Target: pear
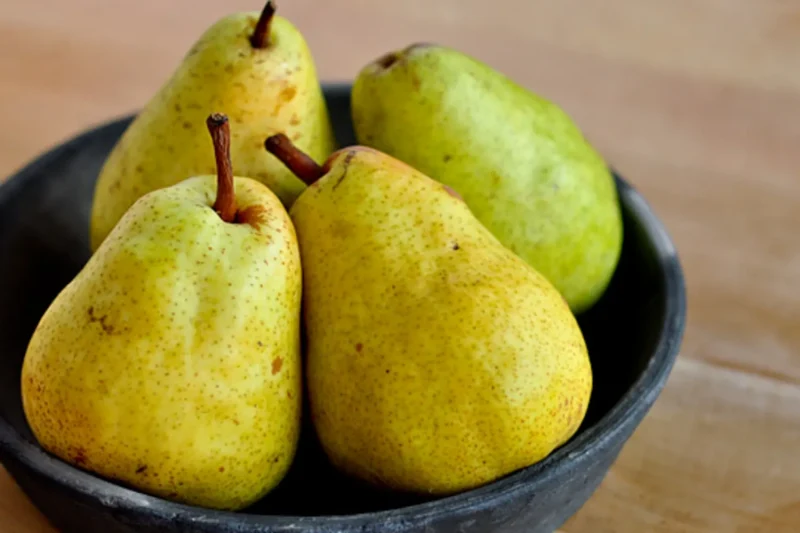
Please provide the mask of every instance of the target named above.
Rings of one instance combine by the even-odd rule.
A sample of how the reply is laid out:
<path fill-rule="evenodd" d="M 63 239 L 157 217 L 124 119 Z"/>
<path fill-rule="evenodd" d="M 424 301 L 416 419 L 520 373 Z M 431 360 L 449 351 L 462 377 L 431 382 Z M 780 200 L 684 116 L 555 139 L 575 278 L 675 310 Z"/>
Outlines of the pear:
<path fill-rule="evenodd" d="M 211 508 L 235 510 L 252 503 L 270 491 L 285 476 L 296 450 L 301 418 L 300 313 L 302 275 L 296 237 L 288 214 L 276 196 L 264 185 L 252 179 L 232 176 L 228 148 L 228 128 L 225 116 L 213 115 L 209 120 L 219 164 L 218 176 L 197 176 L 147 194 L 136 201 L 74 279 L 57 296 L 41 319 L 26 350 L 21 380 L 24 411 L 32 431 L 43 448 L 68 463 L 138 490 L 171 500 Z"/>
<path fill-rule="evenodd" d="M 361 145 L 334 152 L 322 167 L 293 147 L 288 137 L 277 135 L 267 140 L 267 148 L 311 184 L 290 209 L 300 245 L 304 280 L 304 322 L 307 339 L 306 383 L 312 421 L 330 463 L 350 476 L 377 486 L 410 493 L 447 495 L 473 488 L 540 461 L 574 434 L 584 418 L 592 387 L 592 370 L 582 332 L 567 304 L 549 281 L 502 244 L 474 216 L 455 192 L 392 157 Z"/>
<path fill-rule="evenodd" d="M 216 109 L 225 109 L 232 125 L 231 152 L 240 172 L 267 185 L 288 208 L 305 185 L 263 150 L 263 138 L 274 132 L 284 132 L 313 157 L 323 161 L 336 147 L 334 135 L 310 51 L 302 35 L 288 20 L 274 14 L 274 5 L 270 0 L 261 14 L 246 12 L 228 15 L 209 28 L 194 45 L 174 73 L 124 132 L 105 161 L 96 184 L 90 222 L 91 248 L 95 250 L 130 206 L 143 194 L 170 185 L 188 176 L 214 173 L 214 159 L 206 148 L 205 118 Z"/>
<path fill-rule="evenodd" d="M 593 306 L 606 289 L 618 263 L 622 242 L 621 213 L 613 177 L 606 164 L 568 115 L 555 104 L 521 86 L 493 68 L 452 48 L 427 44 L 417 44 L 385 56 L 363 67 L 352 89 L 352 115 L 358 142 L 390 154 L 459 192 L 475 215 L 501 242 L 548 278 L 564 296 L 576 314 Z"/>

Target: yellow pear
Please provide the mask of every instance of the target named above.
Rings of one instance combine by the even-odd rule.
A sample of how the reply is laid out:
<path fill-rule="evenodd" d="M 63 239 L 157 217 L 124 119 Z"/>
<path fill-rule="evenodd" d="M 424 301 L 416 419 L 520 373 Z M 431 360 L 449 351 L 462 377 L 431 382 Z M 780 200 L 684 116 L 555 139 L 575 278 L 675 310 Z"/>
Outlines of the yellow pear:
<path fill-rule="evenodd" d="M 298 151 L 284 135 L 269 137 L 266 146 L 310 185 L 289 210 L 298 236 L 303 264 L 305 325 L 308 344 L 306 378 L 313 423 L 330 462 L 348 474 L 383 487 L 423 494 L 449 494 L 477 487 L 543 459 L 575 433 L 584 418 L 592 387 L 592 371 L 583 335 L 570 309 L 553 284 L 504 246 L 477 220 L 456 193 L 409 166 L 381 152 L 363 147 L 348 147 L 332 154 L 322 167 Z"/>
<path fill-rule="evenodd" d="M 147 194 L 136 201 L 78 275 L 60 293 L 42 317 L 26 351 L 22 372 L 22 396 L 25 415 L 38 441 L 49 452 L 74 465 L 162 498 L 211 508 L 239 509 L 262 497 L 281 481 L 294 458 L 301 419 L 301 375 L 299 346 L 301 287 L 300 257 L 293 226 L 281 202 L 266 186 L 249 178 L 232 177 L 226 117 L 214 114 L 209 120 L 219 164 L 218 176 L 198 176 Z"/>
<path fill-rule="evenodd" d="M 263 139 L 272 133 L 284 132 L 313 157 L 323 161 L 335 148 L 335 140 L 311 53 L 301 33 L 286 19 L 274 14 L 274 6 L 270 0 L 260 16 L 255 12 L 236 13 L 222 18 L 205 32 L 170 78 L 132 122 L 107 158 L 96 184 L 90 223 L 91 247 L 95 250 L 130 206 L 143 194 L 170 185 L 188 176 L 214 173 L 214 159 L 206 148 L 205 118 L 216 109 L 225 109 L 232 125 L 231 153 L 240 173 L 267 185 L 288 208 L 305 185 L 263 150 Z"/>

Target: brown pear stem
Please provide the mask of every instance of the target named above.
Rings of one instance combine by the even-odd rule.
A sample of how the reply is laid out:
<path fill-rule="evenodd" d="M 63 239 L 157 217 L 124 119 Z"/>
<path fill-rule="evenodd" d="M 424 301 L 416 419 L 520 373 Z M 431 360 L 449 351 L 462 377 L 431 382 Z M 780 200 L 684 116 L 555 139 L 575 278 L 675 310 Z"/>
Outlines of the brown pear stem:
<path fill-rule="evenodd" d="M 308 155 L 295 146 L 289 138 L 284 133 L 278 133 L 267 138 L 265 142 L 265 148 L 276 157 L 290 170 L 300 179 L 308 185 L 312 184 L 322 177 L 325 173 L 324 169 Z"/>
<path fill-rule="evenodd" d="M 269 44 L 269 40 L 268 40 L 270 27 L 276 8 L 275 4 L 273 0 L 268 0 L 261 14 L 250 40 L 252 46 L 257 49 L 261 49 L 266 48 Z"/>
<path fill-rule="evenodd" d="M 207 120 L 207 126 L 212 138 L 217 168 L 217 196 L 213 207 L 224 222 L 235 222 L 237 209 L 234 186 L 234 181 L 230 155 L 230 130 L 227 115 L 215 113 L 209 116 Z"/>

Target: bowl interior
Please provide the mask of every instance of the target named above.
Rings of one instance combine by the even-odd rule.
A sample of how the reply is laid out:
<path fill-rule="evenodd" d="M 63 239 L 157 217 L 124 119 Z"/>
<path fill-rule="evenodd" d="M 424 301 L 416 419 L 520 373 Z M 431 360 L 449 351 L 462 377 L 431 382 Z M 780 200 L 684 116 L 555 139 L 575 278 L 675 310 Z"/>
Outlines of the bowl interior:
<path fill-rule="evenodd" d="M 94 183 L 103 160 L 129 122 L 126 117 L 76 139 L 31 164 L 21 173 L 25 179 L 13 179 L 0 190 L 0 381 L 0 417 L 33 446 L 37 446 L 24 419 L 20 398 L 19 375 L 27 343 L 40 317 L 57 293 L 75 276 L 89 257 L 88 221 Z M 621 261 L 611 285 L 599 303 L 578 318 L 587 341 L 596 379 L 589 410 L 578 435 L 594 427 L 623 397 L 651 362 L 664 326 L 667 294 L 660 252 L 647 233 L 646 223 L 641 219 L 641 198 L 620 179 L 618 184 L 625 215 L 625 241 Z M 329 467 L 315 440 L 312 428 L 305 426 L 300 451 L 291 472 L 278 489 L 244 512 L 288 516 L 338 515 L 397 508 L 420 502 L 420 498 L 396 494 L 383 494 L 361 486 L 342 477 Z M 354 143 L 349 114 L 349 91 L 344 87 L 326 91 L 340 145 Z"/>

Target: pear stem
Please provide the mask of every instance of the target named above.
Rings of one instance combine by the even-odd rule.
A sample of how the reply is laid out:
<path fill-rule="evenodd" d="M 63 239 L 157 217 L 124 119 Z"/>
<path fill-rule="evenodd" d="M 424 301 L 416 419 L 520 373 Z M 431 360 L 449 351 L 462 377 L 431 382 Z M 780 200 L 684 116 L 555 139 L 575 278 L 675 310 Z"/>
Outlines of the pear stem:
<path fill-rule="evenodd" d="M 269 40 L 268 40 L 270 27 L 276 8 L 275 4 L 273 0 L 268 0 L 261 14 L 250 40 L 252 46 L 257 49 L 261 49 L 266 48 L 269 44 Z"/>
<path fill-rule="evenodd" d="M 207 126 L 212 138 L 217 168 L 217 195 L 213 207 L 223 221 L 230 223 L 235 221 L 237 209 L 234 186 L 234 180 L 230 155 L 230 129 L 227 115 L 215 113 L 209 116 L 207 120 Z"/>
<path fill-rule="evenodd" d="M 277 158 L 300 179 L 308 185 L 311 185 L 319 179 L 325 174 L 325 170 L 315 161 L 308 155 L 295 146 L 289 138 L 284 133 L 278 133 L 267 138 L 265 142 L 265 149 Z"/>

